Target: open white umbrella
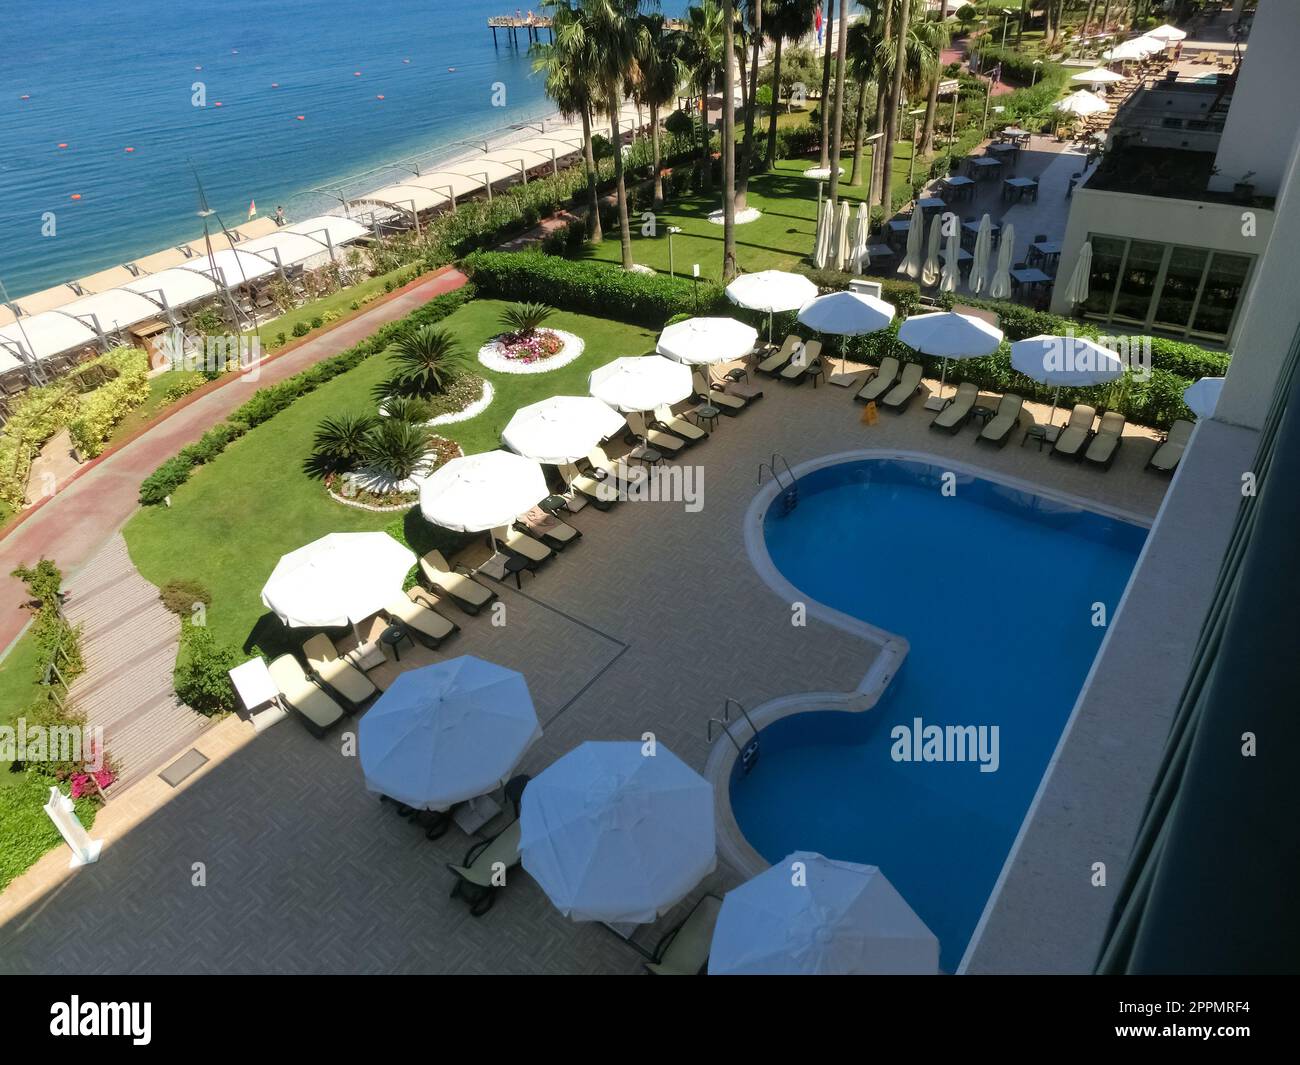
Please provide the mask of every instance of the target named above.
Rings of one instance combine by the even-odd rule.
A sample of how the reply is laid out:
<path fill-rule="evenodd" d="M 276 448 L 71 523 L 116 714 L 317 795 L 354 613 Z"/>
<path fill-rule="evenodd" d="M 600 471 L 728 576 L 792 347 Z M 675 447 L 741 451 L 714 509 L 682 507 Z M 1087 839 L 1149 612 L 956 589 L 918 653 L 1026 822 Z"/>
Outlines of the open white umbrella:
<path fill-rule="evenodd" d="M 979 317 L 948 311 L 911 316 L 901 324 L 898 331 L 898 340 L 919 353 L 943 358 L 940 388 L 941 397 L 946 379 L 946 364 L 949 359 L 962 360 L 990 355 L 997 350 L 1003 339 L 1002 331 Z"/>
<path fill-rule="evenodd" d="M 840 200 L 837 208 L 833 250 L 831 261 L 832 268 L 839 270 L 848 270 L 849 248 L 849 231 L 852 212 L 849 203 L 845 200 Z"/>
<path fill-rule="evenodd" d="M 765 270 L 739 276 L 726 287 L 726 295 L 731 302 L 744 308 L 769 313 L 769 342 L 771 339 L 772 319 L 773 313 L 797 310 L 817 295 L 816 286 L 806 277 L 800 274 L 777 270 Z"/>
<path fill-rule="evenodd" d="M 986 212 L 982 217 L 976 237 L 972 264 L 968 280 L 968 285 L 972 293 L 978 296 L 990 285 L 990 262 L 992 246 L 992 225 L 990 215 Z"/>
<path fill-rule="evenodd" d="M 1048 424 L 1053 423 L 1059 400 L 1061 387 L 1089 387 L 1112 382 L 1123 376 L 1126 368 L 1121 357 L 1115 352 L 1086 337 L 1049 335 L 1040 335 L 1011 343 L 1011 360 L 1013 368 L 1034 380 L 1055 387 L 1053 404 Z"/>
<path fill-rule="evenodd" d="M 757 332 L 753 327 L 729 317 L 696 317 L 667 326 L 659 336 L 656 348 L 658 354 L 685 365 L 705 365 L 739 359 L 752 352 L 757 339 Z"/>
<path fill-rule="evenodd" d="M 1085 89 L 1080 89 L 1068 96 L 1052 104 L 1053 109 L 1063 113 L 1077 115 L 1085 117 L 1100 113 L 1108 110 L 1108 103 Z"/>
<path fill-rule="evenodd" d="M 593 396 L 554 396 L 516 410 L 502 433 L 503 442 L 518 454 L 541 463 L 558 464 L 572 462 L 587 455 L 595 446 L 623 428 L 626 420 L 607 404 Z"/>
<path fill-rule="evenodd" d="M 926 287 L 932 287 L 938 283 L 940 276 L 939 250 L 942 224 L 941 216 L 936 214 L 930 223 L 925 261 L 921 274 L 921 283 Z"/>
<path fill-rule="evenodd" d="M 1125 80 L 1123 75 L 1103 67 L 1099 67 L 1073 75 L 1070 80 L 1094 86 L 1117 83 Z"/>
<path fill-rule="evenodd" d="M 533 507 L 548 494 L 545 477 L 538 462 L 504 450 L 496 450 L 453 459 L 438 469 L 420 486 L 420 508 L 424 517 L 434 524 L 457 531 L 470 532 L 489 530 L 509 525 L 522 513 Z"/>
<path fill-rule="evenodd" d="M 998 300 L 1005 299 L 1011 294 L 1011 279 L 1010 272 L 1013 260 L 1015 236 L 1014 224 L 1010 223 L 1003 223 L 999 239 L 997 266 L 989 286 L 989 297 Z"/>
<path fill-rule="evenodd" d="M 829 335 L 852 336 L 868 334 L 887 328 L 894 316 L 895 308 L 881 299 L 865 293 L 844 290 L 817 297 L 802 308 L 796 318 L 799 322 L 818 332 Z M 841 343 L 841 369 L 843 362 L 843 347 Z"/>
<path fill-rule="evenodd" d="M 924 238 L 924 230 L 923 213 L 919 209 L 913 211 L 910 221 L 907 239 L 905 256 L 897 271 L 915 280 L 921 276 L 924 260 L 923 248 Z"/>
<path fill-rule="evenodd" d="M 1214 415 L 1225 379 L 1221 377 L 1207 377 L 1196 380 L 1183 392 L 1183 400 L 1198 418 L 1209 418 Z"/>
<path fill-rule="evenodd" d="M 818 270 L 826 268 L 831 252 L 835 215 L 833 206 L 830 201 L 826 201 L 820 205 L 818 213 L 818 225 L 816 233 L 813 259 L 814 265 Z"/>
<path fill-rule="evenodd" d="M 960 282 L 960 221 L 953 215 L 947 237 L 940 282 L 940 292 L 954 292 L 958 289 Z"/>
<path fill-rule="evenodd" d="M 650 410 L 661 405 L 677 403 L 692 394 L 691 370 L 688 366 L 657 355 L 618 358 L 590 373 L 589 382 L 591 394 L 624 413 Z"/>
<path fill-rule="evenodd" d="M 542 734 L 525 678 L 520 673 L 468 654 L 398 675 L 361 720 L 358 736 L 358 751 L 367 789 L 417 809 L 445 810 L 457 803 L 484 795 L 505 783 L 525 752 Z"/>
<path fill-rule="evenodd" d="M 1081 247 L 1065 291 L 1066 298 L 1071 306 L 1083 303 L 1088 299 L 1092 256 L 1092 247 L 1090 241 L 1086 241 Z"/>
<path fill-rule="evenodd" d="M 648 923 L 677 903 L 716 867 L 712 786 L 660 743 L 652 755 L 644 754 L 640 742 L 586 742 L 569 752 L 529 782 L 522 798 L 520 848 L 523 866 L 560 911 L 573 919 L 618 923 Z"/>
<path fill-rule="evenodd" d="M 1164 24 L 1145 33 L 1146 37 L 1166 42 L 1175 42 L 1183 40 L 1187 37 L 1187 32 L 1168 24 Z"/>
<path fill-rule="evenodd" d="M 356 623 L 377 613 L 401 591 L 404 580 L 416 561 L 414 553 L 384 532 L 331 533 L 281 557 L 261 592 L 262 603 L 290 627 L 340 627 Z"/>
<path fill-rule="evenodd" d="M 1128 39 L 1111 49 L 1102 53 L 1103 61 L 1134 61 L 1143 59 L 1150 55 L 1162 50 L 1166 47 L 1166 42 L 1147 36 Z"/>
<path fill-rule="evenodd" d="M 860 202 L 855 215 L 850 251 L 850 265 L 848 269 L 855 273 L 864 273 L 869 263 L 868 247 L 870 232 L 870 215 L 868 205 L 864 202 Z"/>
<path fill-rule="evenodd" d="M 796 852 L 726 895 L 714 929 L 708 964 L 709 975 L 935 975 L 939 970 L 939 941 L 877 867 L 832 860 L 813 852 Z"/>

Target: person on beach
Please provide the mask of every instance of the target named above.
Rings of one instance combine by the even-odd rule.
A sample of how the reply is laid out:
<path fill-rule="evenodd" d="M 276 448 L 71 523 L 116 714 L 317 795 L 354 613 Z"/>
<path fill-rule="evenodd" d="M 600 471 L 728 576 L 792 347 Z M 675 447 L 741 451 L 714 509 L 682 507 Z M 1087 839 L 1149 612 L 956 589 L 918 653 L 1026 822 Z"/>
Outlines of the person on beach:
<path fill-rule="evenodd" d="M 277 226 L 283 226 L 288 223 L 284 213 L 283 206 L 277 204 L 274 220 Z"/>

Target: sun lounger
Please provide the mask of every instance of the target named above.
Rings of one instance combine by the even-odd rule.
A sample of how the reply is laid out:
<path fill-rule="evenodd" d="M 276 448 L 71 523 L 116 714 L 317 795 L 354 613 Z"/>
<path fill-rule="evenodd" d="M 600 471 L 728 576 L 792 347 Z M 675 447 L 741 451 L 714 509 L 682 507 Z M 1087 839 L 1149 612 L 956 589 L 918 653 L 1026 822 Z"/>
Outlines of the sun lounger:
<path fill-rule="evenodd" d="M 508 871 L 521 864 L 519 811 L 522 793 L 529 780 L 527 775 L 522 774 L 508 781 L 504 788 L 505 798 L 514 807 L 514 820 L 492 838 L 476 843 L 468 852 L 462 864 L 447 866 L 457 879 L 451 893 L 451 898 L 463 898 L 469 904 L 471 915 L 478 917 L 486 913 L 494 903 L 499 885 L 493 882 L 498 867 L 506 870 L 505 883 L 512 879 Z"/>
<path fill-rule="evenodd" d="M 1147 468 L 1163 472 L 1172 472 L 1177 466 L 1190 439 L 1195 425 L 1191 422 L 1180 418 L 1172 424 L 1164 440 L 1148 461 Z"/>
<path fill-rule="evenodd" d="M 396 596 L 384 609 L 391 619 L 398 622 L 423 644 L 436 649 L 449 636 L 457 632 L 459 627 L 433 609 L 434 601 L 424 589 L 412 588 L 407 594 Z"/>
<path fill-rule="evenodd" d="M 539 540 L 557 552 L 576 542 L 582 536 L 582 532 L 537 506 L 524 513 L 516 521 L 517 528 Z"/>
<path fill-rule="evenodd" d="M 994 415 L 984 426 L 976 439 L 1004 446 L 1019 422 L 1023 404 L 1023 398 L 1013 394 L 1006 394 L 1002 398 Z"/>
<path fill-rule="evenodd" d="M 871 402 L 879 400 L 896 382 L 900 366 L 898 359 L 892 356 L 886 356 L 881 361 L 879 367 L 868 379 L 855 395 L 855 400 L 862 402 Z"/>
<path fill-rule="evenodd" d="M 508 553 L 521 557 L 529 564 L 528 568 L 535 570 L 537 566 L 551 558 L 554 552 L 540 541 L 514 528 L 504 526 L 491 531 L 493 536 L 501 548 Z"/>
<path fill-rule="evenodd" d="M 736 416 L 753 399 L 761 397 L 761 391 L 752 397 L 744 397 L 733 395 L 722 390 L 725 386 L 712 387 L 703 373 L 697 370 L 691 375 L 697 398 L 718 407 L 725 415 Z"/>
<path fill-rule="evenodd" d="M 687 417 L 674 414 L 669 406 L 662 405 L 655 408 L 653 424 L 655 428 L 674 435 L 683 439 L 690 443 L 699 442 L 708 438 L 708 431 L 690 421 Z"/>
<path fill-rule="evenodd" d="M 665 431 L 652 428 L 648 425 L 643 414 L 639 412 L 627 412 L 625 416 L 630 432 L 644 440 L 647 446 L 669 456 L 675 456 L 687 446 L 687 442 L 681 438 Z"/>
<path fill-rule="evenodd" d="M 943 407 L 931 422 L 931 428 L 943 430 L 955 435 L 969 418 L 979 392 L 978 386 L 970 382 L 961 382 L 953 397 L 945 402 Z"/>
<path fill-rule="evenodd" d="M 273 660 L 267 668 L 285 704 L 298 714 L 306 728 L 318 737 L 324 737 L 328 729 L 344 717 L 345 712 L 338 702 L 308 676 L 296 658 L 289 654 L 284 654 Z"/>
<path fill-rule="evenodd" d="M 600 510 L 608 510 L 619 498 L 616 483 L 582 472 L 573 464 L 560 464 L 558 467 L 560 474 L 571 489 L 582 495 Z"/>
<path fill-rule="evenodd" d="M 318 633 L 302 644 L 303 655 L 315 676 L 328 692 L 354 709 L 358 708 L 377 692 L 375 685 L 358 669 L 342 658 L 330 637 L 322 633 Z"/>
<path fill-rule="evenodd" d="M 888 408 L 901 412 L 909 405 L 913 397 L 920 391 L 923 369 L 921 363 L 907 362 L 903 367 L 897 383 L 882 398 L 881 403 Z"/>
<path fill-rule="evenodd" d="M 802 351 L 796 354 L 786 366 L 781 370 L 779 375 L 782 380 L 800 385 L 805 378 L 811 377 L 816 387 L 816 379 L 824 374 L 821 362 L 821 342 L 816 340 L 810 340 L 804 344 Z"/>
<path fill-rule="evenodd" d="M 1072 410 L 1066 425 L 1057 436 L 1052 453 L 1066 457 L 1078 459 L 1082 457 L 1085 448 L 1092 435 L 1092 427 L 1096 417 L 1096 408 L 1083 404 L 1076 404 Z"/>
<path fill-rule="evenodd" d="M 442 554 L 436 550 L 432 550 L 420 558 L 420 567 L 423 576 L 431 588 L 455 602 L 459 608 L 472 615 L 477 614 L 481 608 L 496 598 L 496 592 L 483 586 L 470 577 L 453 571 Z"/>
<path fill-rule="evenodd" d="M 802 341 L 797 335 L 789 334 L 785 339 L 780 348 L 757 364 L 755 368 L 757 372 L 771 375 L 775 375 L 786 366 Z"/>
<path fill-rule="evenodd" d="M 1099 428 L 1084 455 L 1084 460 L 1108 469 L 1113 462 L 1121 443 L 1126 420 L 1124 416 L 1116 412 L 1106 412 L 1102 416 Z"/>
<path fill-rule="evenodd" d="M 703 975 L 707 964 L 714 931 L 723 900 L 714 894 L 706 894 L 697 903 L 681 924 L 666 933 L 655 949 L 652 960 L 644 964 L 647 972 L 657 975 Z"/>

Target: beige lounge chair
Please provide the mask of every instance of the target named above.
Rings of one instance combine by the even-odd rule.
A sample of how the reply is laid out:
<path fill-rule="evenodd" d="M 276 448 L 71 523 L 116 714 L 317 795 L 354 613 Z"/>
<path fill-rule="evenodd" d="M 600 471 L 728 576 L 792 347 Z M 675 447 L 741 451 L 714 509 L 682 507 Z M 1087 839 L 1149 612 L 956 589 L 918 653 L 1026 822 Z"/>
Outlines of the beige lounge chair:
<path fill-rule="evenodd" d="M 904 365 L 897 382 L 890 391 L 883 396 L 881 401 L 884 406 L 900 412 L 906 409 L 915 395 L 920 391 L 923 369 L 921 363 L 909 362 Z"/>
<path fill-rule="evenodd" d="M 600 510 L 607 510 L 620 499 L 615 481 L 601 479 L 579 470 L 577 466 L 571 463 L 557 465 L 560 475 L 571 488 L 581 494 Z"/>
<path fill-rule="evenodd" d="M 1005 394 L 1000 401 L 994 416 L 987 421 L 976 439 L 1004 446 L 1019 422 L 1024 400 L 1016 394 Z"/>
<path fill-rule="evenodd" d="M 541 563 L 551 558 L 554 552 L 540 541 L 514 528 L 504 526 L 491 531 L 493 536 L 500 546 L 508 553 L 523 557 L 529 564 L 529 569 L 535 569 Z"/>
<path fill-rule="evenodd" d="M 428 647 L 436 649 L 449 636 L 458 631 L 459 627 L 432 608 L 436 602 L 425 589 L 411 588 L 407 594 L 396 596 L 384 609 L 392 620 L 399 622 L 415 637 Z"/>
<path fill-rule="evenodd" d="M 1052 453 L 1076 459 L 1082 458 L 1085 447 L 1092 436 L 1092 427 L 1096 417 L 1096 408 L 1083 404 L 1076 404 L 1072 410 L 1066 425 L 1057 436 Z"/>
<path fill-rule="evenodd" d="M 648 425 L 643 414 L 639 412 L 630 412 L 625 415 L 629 429 L 645 442 L 647 446 L 669 456 L 675 456 L 687 446 L 687 442 L 681 438 L 665 431 L 652 428 Z"/>
<path fill-rule="evenodd" d="M 664 936 L 656 947 L 651 961 L 645 963 L 646 972 L 657 975 L 701 975 L 707 964 L 713 935 L 723 900 L 715 895 L 706 893 L 683 921 Z"/>
<path fill-rule="evenodd" d="M 472 615 L 477 614 L 481 608 L 497 597 L 496 592 L 481 585 L 471 577 L 453 571 L 442 554 L 436 550 L 432 550 L 420 558 L 420 566 L 423 577 L 434 590 L 454 601 L 459 608 Z"/>
<path fill-rule="evenodd" d="M 544 543 L 557 552 L 564 549 L 581 538 L 582 533 L 577 529 L 544 510 L 539 505 L 522 514 L 516 521 L 516 527 Z"/>
<path fill-rule="evenodd" d="M 364 673 L 342 658 L 330 637 L 321 632 L 302 643 L 302 650 L 307 663 L 328 691 L 357 709 L 378 690 Z"/>
<path fill-rule="evenodd" d="M 1182 418 L 1172 424 L 1164 440 L 1148 461 L 1147 468 L 1163 472 L 1172 472 L 1177 466 L 1189 441 L 1195 424 Z"/>
<path fill-rule="evenodd" d="M 820 357 L 821 353 L 821 343 L 817 340 L 810 340 L 805 343 L 801 352 L 796 353 L 789 363 L 781 370 L 779 375 L 782 380 L 800 385 L 805 378 L 812 377 L 815 388 L 817 379 L 824 374 Z"/>
<path fill-rule="evenodd" d="M 1126 421 L 1124 416 L 1116 412 L 1106 412 L 1102 416 L 1098 431 L 1088 446 L 1084 456 L 1084 460 L 1108 469 L 1113 462 L 1122 441 L 1122 436 Z"/>
<path fill-rule="evenodd" d="M 319 738 L 325 736 L 328 729 L 344 717 L 345 712 L 338 702 L 307 676 L 298 660 L 288 653 L 273 660 L 268 667 L 268 671 L 285 704 L 298 714 L 306 728 Z"/>
<path fill-rule="evenodd" d="M 943 430 L 955 435 L 967 421 L 978 397 L 979 387 L 971 382 L 960 382 L 954 396 L 946 401 L 940 411 L 930 423 L 931 428 Z"/>
<path fill-rule="evenodd" d="M 757 372 L 771 375 L 775 375 L 788 363 L 802 341 L 796 334 L 789 334 L 779 349 L 759 362 L 755 368 Z"/>
<path fill-rule="evenodd" d="M 721 389 L 726 386 L 712 387 L 702 371 L 696 370 L 692 376 L 693 386 L 697 396 L 701 401 L 709 403 L 717 407 L 725 414 L 732 416 L 736 415 L 747 406 L 749 399 L 729 394 Z"/>
<path fill-rule="evenodd" d="M 655 428 L 682 438 L 689 443 L 695 443 L 708 438 L 708 431 L 690 421 L 687 417 L 674 414 L 668 405 L 660 405 L 653 410 Z"/>
<path fill-rule="evenodd" d="M 882 359 L 878 368 L 868 379 L 855 395 L 855 400 L 862 402 L 871 402 L 879 400 L 896 382 L 899 372 L 900 365 L 898 359 L 892 356 L 887 356 Z"/>

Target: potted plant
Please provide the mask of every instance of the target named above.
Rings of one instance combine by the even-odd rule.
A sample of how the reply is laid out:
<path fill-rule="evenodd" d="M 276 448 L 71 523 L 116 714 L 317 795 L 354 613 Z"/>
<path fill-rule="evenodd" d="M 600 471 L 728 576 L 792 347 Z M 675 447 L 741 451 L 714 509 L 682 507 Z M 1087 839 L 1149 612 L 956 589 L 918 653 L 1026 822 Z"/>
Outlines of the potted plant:
<path fill-rule="evenodd" d="M 1233 188 L 1233 196 L 1236 203 L 1247 204 L 1253 202 L 1255 195 L 1255 183 L 1249 179 L 1254 178 L 1256 171 L 1247 171 L 1242 177 L 1235 182 Z"/>

